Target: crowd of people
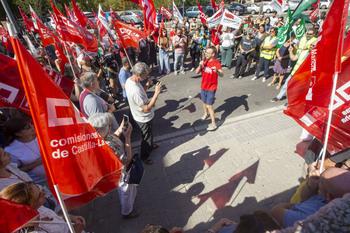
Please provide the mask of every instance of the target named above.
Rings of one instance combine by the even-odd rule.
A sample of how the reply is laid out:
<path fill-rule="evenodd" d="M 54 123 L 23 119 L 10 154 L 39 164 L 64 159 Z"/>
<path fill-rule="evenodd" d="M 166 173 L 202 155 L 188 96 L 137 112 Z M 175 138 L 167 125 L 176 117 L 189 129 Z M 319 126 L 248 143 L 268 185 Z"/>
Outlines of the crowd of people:
<path fill-rule="evenodd" d="M 297 40 L 293 34 L 282 46 L 278 47 L 278 34 L 284 25 L 284 18 L 273 13 L 269 18 L 262 13 L 254 20 L 253 16 L 243 17 L 240 27 L 236 29 L 218 26 L 210 29 L 205 25 L 197 23 L 196 19 L 189 20 L 185 17 L 182 25 L 177 18 L 171 25 L 170 31 L 163 27 L 157 38 L 153 32 L 140 41 L 140 50 L 133 48 L 125 48 L 119 43 L 114 29 L 112 29 L 113 45 L 103 40 L 98 53 L 87 52 L 83 46 L 79 45 L 75 48 L 76 54 L 67 56 L 70 62 L 61 67 L 53 44 L 44 48 L 39 35 L 32 37 L 26 35 L 36 47 L 36 51 L 27 48 L 41 65 L 59 72 L 76 83 L 70 96 L 71 100 L 110 147 L 126 168 L 132 159 L 131 136 L 134 127 L 141 132 L 140 158 L 145 165 L 152 165 L 151 152 L 160 146 L 153 142 L 153 129 L 154 107 L 162 88 L 162 83 L 155 78 L 147 78 L 152 71 L 160 76 L 169 75 L 173 69 L 174 75 L 183 75 L 187 71 L 202 75 L 201 92 L 204 113 L 202 121 L 210 117 L 211 121 L 208 130 L 217 129 L 213 107 L 219 77 L 223 76 L 223 66 L 230 70 L 235 65 L 231 78 L 243 79 L 252 68 L 255 61 L 255 74 L 252 81 L 260 79 L 260 73 L 263 69 L 262 83 L 268 79 L 270 67 L 273 63 L 273 80 L 266 85 L 271 86 L 277 84 L 276 89 L 281 89 L 278 95 L 270 101 L 275 102 L 281 100 L 287 89 L 287 83 L 317 42 L 317 36 L 325 17 L 324 12 L 312 25 L 301 39 Z M 13 109 L 3 109 L 0 117 L 4 117 L 2 144 L 4 149 L 0 148 L 0 197 L 26 205 L 38 210 L 40 223 L 34 226 L 50 232 L 69 232 L 68 226 L 59 214 L 60 210 L 58 203 L 47 188 L 47 182 L 36 135 L 31 118 L 24 113 Z M 308 174 L 290 203 L 282 203 L 272 208 L 271 215 L 262 211 L 256 211 L 242 216 L 238 224 L 223 218 L 210 228 L 207 232 L 261 232 L 270 231 L 291 232 L 285 227 L 290 227 L 294 229 L 307 228 L 303 222 L 315 224 L 326 217 L 328 212 L 338 207 L 348 213 L 344 206 L 349 207 L 348 199 L 342 196 L 350 192 L 348 164 L 349 156 L 342 154 L 327 160 L 326 166 L 327 170 L 321 174 L 313 156 L 317 153 L 313 142 L 310 147 Z M 136 184 L 129 184 L 121 179 L 119 183 L 118 192 L 121 203 L 121 214 L 124 219 L 138 217 L 142 212 L 133 208 L 137 192 Z M 130 107 L 129 115 L 130 125 L 123 121 L 118 124 L 114 114 L 120 103 L 124 103 Z M 82 232 L 86 224 L 83 217 L 70 215 L 76 232 Z M 179 228 L 168 230 L 156 225 L 149 225 L 141 232 L 184 232 Z M 156 87 L 153 95 L 150 99 L 146 92 L 152 86 Z M 295 26 L 301 21 L 296 19 Z M 329 222 L 336 221 L 328 217 Z M 187 58 L 189 52 L 191 63 Z M 14 55 L 2 50 L 5 54 Z M 283 78 L 289 73 L 287 80 Z M 319 218 L 312 217 L 315 213 Z"/>

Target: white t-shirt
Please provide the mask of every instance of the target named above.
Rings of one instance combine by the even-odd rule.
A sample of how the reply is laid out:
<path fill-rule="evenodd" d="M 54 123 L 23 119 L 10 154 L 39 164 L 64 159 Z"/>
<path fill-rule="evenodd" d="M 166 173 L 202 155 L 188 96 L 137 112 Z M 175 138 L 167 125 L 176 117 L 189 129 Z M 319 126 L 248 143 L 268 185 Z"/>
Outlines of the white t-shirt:
<path fill-rule="evenodd" d="M 32 181 L 28 174 L 19 170 L 16 163 L 11 163 L 5 168 L 10 171 L 11 175 L 9 178 L 4 177 L 0 177 L 0 191 L 1 191 L 8 186 L 13 184 L 21 182 L 25 182 Z"/>
<path fill-rule="evenodd" d="M 129 78 L 126 82 L 125 87 L 126 92 L 129 103 L 130 109 L 135 121 L 142 123 L 144 123 L 148 122 L 152 120 L 154 116 L 154 109 L 152 108 L 150 112 L 145 112 L 140 106 L 146 105 L 150 102 L 147 96 L 146 92 L 142 86 L 139 82 L 135 82 L 133 81 Z"/>
<path fill-rule="evenodd" d="M 227 33 L 229 32 L 225 32 L 221 35 L 222 43 L 222 47 L 229 47 L 233 45 L 234 45 L 234 38 L 235 40 L 234 34 L 233 32 Z"/>
<path fill-rule="evenodd" d="M 9 146 L 5 147 L 5 151 L 10 153 L 11 155 L 11 162 L 15 163 L 19 166 L 17 167 L 27 166 L 41 157 L 41 154 L 38 143 L 37 139 L 36 137 L 33 141 L 26 143 L 19 142 L 18 140 L 14 140 Z M 37 166 L 31 170 L 32 171 L 27 172 L 34 182 L 35 183 L 40 183 L 46 181 L 46 176 L 44 168 L 45 167 L 41 164 L 42 165 Z"/>
<path fill-rule="evenodd" d="M 271 24 L 274 28 L 275 27 L 275 23 L 278 21 L 278 17 L 272 17 L 271 15 L 270 20 L 270 26 Z"/>

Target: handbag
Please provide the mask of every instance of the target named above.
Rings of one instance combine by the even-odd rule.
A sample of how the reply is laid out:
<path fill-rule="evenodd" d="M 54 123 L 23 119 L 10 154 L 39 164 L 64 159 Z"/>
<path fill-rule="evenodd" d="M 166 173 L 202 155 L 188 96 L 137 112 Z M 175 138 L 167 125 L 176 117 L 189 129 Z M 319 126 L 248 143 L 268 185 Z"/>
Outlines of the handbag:
<path fill-rule="evenodd" d="M 125 170 L 123 173 L 123 180 L 125 183 L 132 184 L 140 184 L 141 181 L 144 173 L 144 168 L 141 161 L 140 157 L 138 153 L 136 153 L 132 158 L 128 165 L 127 165 Z"/>

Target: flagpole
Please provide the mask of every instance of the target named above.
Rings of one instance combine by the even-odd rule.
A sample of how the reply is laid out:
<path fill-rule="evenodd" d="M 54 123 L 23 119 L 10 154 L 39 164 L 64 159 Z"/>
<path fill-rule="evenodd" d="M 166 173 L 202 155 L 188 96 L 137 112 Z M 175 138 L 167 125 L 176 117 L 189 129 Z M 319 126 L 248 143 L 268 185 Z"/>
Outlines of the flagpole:
<path fill-rule="evenodd" d="M 74 76 L 74 80 L 78 79 L 77 78 L 73 67 L 69 56 L 67 56 L 71 69 Z M 68 53 L 68 51 L 65 43 L 63 42 L 66 53 L 67 55 Z"/>
<path fill-rule="evenodd" d="M 128 60 L 131 67 L 132 69 L 133 67 L 129 57 L 128 53 L 123 45 L 123 48 Z"/>
<path fill-rule="evenodd" d="M 329 137 L 331 122 L 333 110 L 335 95 L 336 88 L 337 84 L 338 75 L 338 71 L 336 71 L 334 75 L 332 91 L 331 100 L 329 108 L 329 112 L 327 124 L 326 134 L 325 139 L 321 161 L 320 170 L 319 168 L 320 173 L 322 173 L 324 165 L 325 156 L 326 154 Z"/>
<path fill-rule="evenodd" d="M 69 215 L 64 202 L 63 201 L 57 184 L 55 185 L 53 185 L 58 198 L 58 200 L 60 204 L 65 218 L 69 228 L 71 232 L 71 233 L 75 233 L 75 229 L 74 229 Z"/>
<path fill-rule="evenodd" d="M 124 24 L 125 22 L 126 15 L 125 12 L 125 0 L 123 0 L 123 4 L 124 18 Z"/>

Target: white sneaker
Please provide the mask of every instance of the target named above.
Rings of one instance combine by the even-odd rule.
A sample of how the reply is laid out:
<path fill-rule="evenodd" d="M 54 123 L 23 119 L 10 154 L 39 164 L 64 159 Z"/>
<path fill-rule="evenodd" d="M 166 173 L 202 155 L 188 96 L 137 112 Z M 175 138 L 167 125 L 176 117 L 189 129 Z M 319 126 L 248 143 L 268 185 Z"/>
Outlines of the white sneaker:
<path fill-rule="evenodd" d="M 251 79 L 253 81 L 257 79 L 259 77 L 255 76 Z"/>
<path fill-rule="evenodd" d="M 240 79 L 242 79 L 242 76 L 237 77 Z"/>
<path fill-rule="evenodd" d="M 233 79 L 237 78 L 233 75 L 229 78 Z"/>
<path fill-rule="evenodd" d="M 193 72 L 195 69 L 196 68 L 193 68 L 189 71 Z"/>
<path fill-rule="evenodd" d="M 185 71 L 183 70 L 180 71 L 181 74 L 185 74 Z"/>
<path fill-rule="evenodd" d="M 175 73 L 173 74 L 178 75 L 178 72 L 176 71 L 173 72 Z"/>
<path fill-rule="evenodd" d="M 262 80 L 262 82 L 266 82 L 266 78 L 264 77 Z"/>
<path fill-rule="evenodd" d="M 214 124 L 215 125 L 211 124 L 210 124 L 207 129 L 208 131 L 212 131 L 217 129 L 217 126 Z"/>

